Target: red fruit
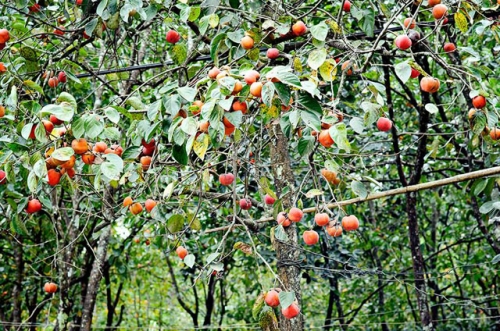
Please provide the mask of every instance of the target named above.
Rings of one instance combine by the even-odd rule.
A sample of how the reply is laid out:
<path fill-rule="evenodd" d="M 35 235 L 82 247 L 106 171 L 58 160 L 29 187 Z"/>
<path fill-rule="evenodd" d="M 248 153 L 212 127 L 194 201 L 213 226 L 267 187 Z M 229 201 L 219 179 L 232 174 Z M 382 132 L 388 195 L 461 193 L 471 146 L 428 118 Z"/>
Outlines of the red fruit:
<path fill-rule="evenodd" d="M 32 199 L 28 202 L 27 206 L 26 211 L 28 214 L 32 214 L 37 212 L 41 210 L 42 206 L 38 199 Z"/>
<path fill-rule="evenodd" d="M 4 64 L 5 63 L 0 62 L 0 74 L 4 73 L 8 70 L 7 69 Z"/>
<path fill-rule="evenodd" d="M 175 44 L 176 43 L 180 40 L 180 34 L 177 32 L 173 30 L 171 30 L 167 32 L 166 37 L 166 41 L 169 43 Z"/>
<path fill-rule="evenodd" d="M 377 124 L 377 128 L 381 131 L 385 132 L 389 131 L 392 127 L 392 122 L 390 119 L 383 117 L 382 117 L 378 119 Z"/>
<path fill-rule="evenodd" d="M 188 251 L 183 246 L 179 246 L 178 248 L 177 246 L 176 252 L 179 258 L 182 260 L 188 255 Z"/>
<path fill-rule="evenodd" d="M 143 210 L 143 208 L 141 204 L 137 202 L 129 206 L 129 208 L 130 212 L 134 215 L 140 214 Z"/>
<path fill-rule="evenodd" d="M 10 35 L 8 30 L 6 29 L 0 29 L 0 43 L 5 43 L 9 41 L 10 39 Z"/>
<path fill-rule="evenodd" d="M 85 152 L 81 157 L 84 164 L 90 165 L 94 163 L 95 159 L 95 155 L 91 152 Z"/>
<path fill-rule="evenodd" d="M 35 3 L 35 4 L 29 7 L 29 11 L 32 13 L 36 13 L 40 11 L 41 7 L 38 3 Z"/>
<path fill-rule="evenodd" d="M 46 120 L 42 120 L 42 122 L 45 128 L 47 134 L 50 134 L 54 128 L 54 124 L 50 121 Z"/>
<path fill-rule="evenodd" d="M 288 308 L 282 309 L 282 311 L 281 311 L 283 315 L 286 319 L 291 319 L 299 315 L 300 311 L 300 309 L 296 303 L 292 303 Z"/>
<path fill-rule="evenodd" d="M 478 109 L 484 108 L 486 105 L 486 100 L 484 96 L 479 95 L 479 96 L 474 97 L 472 101 L 474 107 Z"/>
<path fill-rule="evenodd" d="M 416 27 L 416 23 L 414 19 L 412 18 L 406 18 L 404 21 L 403 26 L 404 24 L 405 28 L 414 29 Z"/>
<path fill-rule="evenodd" d="M 59 125 L 63 123 L 64 122 L 60 120 L 54 115 L 50 115 L 50 118 L 49 118 L 51 122 L 55 125 Z"/>
<path fill-rule="evenodd" d="M 246 50 L 253 48 L 254 44 L 254 39 L 249 36 L 245 36 L 241 39 L 240 43 L 242 47 Z"/>
<path fill-rule="evenodd" d="M 316 214 L 314 219 L 317 225 L 320 226 L 324 226 L 328 224 L 330 220 L 329 221 L 329 217 L 327 213 L 318 213 L 320 214 Z"/>
<path fill-rule="evenodd" d="M 215 80 L 218 75 L 219 75 L 221 71 L 216 67 L 215 67 L 211 69 L 208 74 L 209 78 L 212 78 L 210 79 Z"/>
<path fill-rule="evenodd" d="M 357 217 L 353 215 L 349 215 L 342 218 L 342 227 L 347 231 L 353 231 L 358 229 L 359 227 L 359 221 Z"/>
<path fill-rule="evenodd" d="M 45 292 L 51 294 L 56 292 L 58 287 L 55 283 L 49 282 L 48 282 L 44 284 L 44 288 L 43 288 Z"/>
<path fill-rule="evenodd" d="M 254 70 L 249 70 L 249 71 L 245 73 L 244 78 L 246 84 L 250 85 L 256 82 L 260 77 L 260 73 Z"/>
<path fill-rule="evenodd" d="M 445 43 L 443 48 L 446 53 L 454 52 L 456 49 L 455 45 L 452 43 Z"/>
<path fill-rule="evenodd" d="M 71 146 L 76 154 L 80 155 L 86 153 L 89 149 L 88 143 L 87 143 L 86 139 L 82 138 L 78 139 L 74 139 L 72 142 Z"/>
<path fill-rule="evenodd" d="M 59 82 L 57 78 L 53 77 L 49 79 L 48 82 L 49 87 L 54 88 L 56 88 Z"/>
<path fill-rule="evenodd" d="M 319 236 L 317 232 L 313 230 L 308 230 L 303 233 L 303 239 L 306 245 L 313 245 L 319 242 Z"/>
<path fill-rule="evenodd" d="M 240 111 L 244 114 L 246 113 L 247 109 L 247 105 L 245 101 L 241 102 L 237 100 L 233 103 L 232 107 L 234 111 Z"/>
<path fill-rule="evenodd" d="M 331 137 L 329 133 L 329 130 L 322 130 L 319 135 L 318 140 L 320 143 L 322 145 L 327 148 L 330 148 L 334 143 L 334 141 Z"/>
<path fill-rule="evenodd" d="M 60 83 L 66 83 L 67 81 L 67 76 L 65 72 L 63 71 L 62 71 L 58 73 L 58 79 Z"/>
<path fill-rule="evenodd" d="M 446 15 L 448 9 L 446 5 L 440 4 L 438 4 L 434 6 L 432 12 L 435 19 L 438 20 L 442 18 Z"/>
<path fill-rule="evenodd" d="M 58 184 L 60 182 L 61 174 L 58 170 L 53 169 L 49 169 L 47 174 L 48 182 L 49 185 L 54 186 Z"/>
<path fill-rule="evenodd" d="M 228 186 L 232 184 L 235 178 L 233 174 L 229 173 L 227 174 L 223 174 L 219 175 L 219 180 L 222 186 Z"/>
<path fill-rule="evenodd" d="M 36 139 L 35 132 L 37 125 L 38 124 L 34 124 L 34 126 L 33 124 L 29 135 L 29 139 Z"/>
<path fill-rule="evenodd" d="M 396 38 L 395 43 L 398 48 L 402 50 L 405 50 L 411 47 L 412 46 L 412 42 L 410 38 L 406 35 L 401 35 Z"/>
<path fill-rule="evenodd" d="M 54 29 L 53 33 L 57 35 L 62 36 L 64 35 L 64 27 L 60 27 L 55 29 Z"/>
<path fill-rule="evenodd" d="M 151 212 L 157 204 L 157 202 L 151 199 L 147 199 L 145 202 L 145 207 L 148 212 L 151 213 Z"/>
<path fill-rule="evenodd" d="M 140 158 L 140 162 L 142 166 L 143 171 L 147 171 L 151 165 L 152 159 L 150 156 L 143 156 Z"/>
<path fill-rule="evenodd" d="M 4 49 L 6 45 L 5 43 L 0 43 L 0 51 Z"/>
<path fill-rule="evenodd" d="M 107 148 L 107 144 L 104 142 L 98 142 L 94 144 L 93 151 L 96 153 L 104 153 Z"/>
<path fill-rule="evenodd" d="M 81 4 L 82 6 L 83 1 L 84 0 L 76 0 L 76 5 L 80 6 Z"/>
<path fill-rule="evenodd" d="M 5 184 L 6 182 L 6 173 L 2 170 L 0 170 L 0 185 Z"/>
<path fill-rule="evenodd" d="M 277 307 L 280 303 L 279 299 L 279 295 L 277 291 L 273 290 L 269 291 L 268 291 L 265 296 L 265 302 L 268 306 L 273 307 Z"/>
<path fill-rule="evenodd" d="M 82 35 L 84 39 L 90 39 L 90 37 L 84 30 L 82 34 Z"/>
<path fill-rule="evenodd" d="M 250 94 L 251 94 L 256 97 L 261 97 L 263 85 L 262 82 L 255 82 L 251 84 L 250 89 Z"/>
<path fill-rule="evenodd" d="M 275 48 L 271 48 L 269 49 L 268 49 L 266 54 L 269 59 L 277 59 L 275 58 L 279 57 L 279 50 Z"/>
<path fill-rule="evenodd" d="M 343 231 L 341 226 L 339 225 L 336 225 L 332 226 L 328 226 L 327 229 L 327 233 L 331 236 L 336 237 L 341 236 Z"/>
<path fill-rule="evenodd" d="M 252 205 L 251 200 L 250 200 L 247 198 L 241 198 L 239 202 L 240 208 L 244 210 L 248 210 L 250 209 Z"/>
<path fill-rule="evenodd" d="M 434 93 L 438 91 L 440 87 L 440 83 L 438 79 L 428 76 L 429 77 L 424 77 L 420 82 L 420 86 L 423 92 Z"/>
<path fill-rule="evenodd" d="M 292 29 L 293 33 L 297 36 L 300 36 L 306 33 L 307 32 L 307 28 L 305 24 L 301 21 L 297 21 L 292 27 Z"/>
<path fill-rule="evenodd" d="M 276 199 L 275 199 L 269 195 L 267 193 L 264 198 L 264 200 L 265 204 L 269 205 L 273 205 L 274 204 Z"/>
<path fill-rule="evenodd" d="M 350 12 L 351 6 L 351 5 L 350 1 L 346 0 L 344 3 L 343 7 L 343 11 L 348 12 Z"/>
<path fill-rule="evenodd" d="M 154 146 L 152 147 L 143 147 L 142 149 L 142 153 L 147 156 L 151 156 L 153 155 L 156 148 Z"/>
<path fill-rule="evenodd" d="M 287 216 L 284 212 L 280 212 L 277 217 L 277 223 L 283 225 L 283 227 L 287 227 L 291 225 L 291 221 L 289 220 Z"/>
<path fill-rule="evenodd" d="M 411 68 L 411 73 L 410 77 L 413 78 L 417 78 L 420 74 L 421 73 L 417 70 L 413 68 Z"/>
<path fill-rule="evenodd" d="M 288 218 L 293 222 L 298 222 L 302 219 L 303 215 L 303 211 L 301 209 L 294 207 L 292 208 L 291 208 L 288 214 Z"/>

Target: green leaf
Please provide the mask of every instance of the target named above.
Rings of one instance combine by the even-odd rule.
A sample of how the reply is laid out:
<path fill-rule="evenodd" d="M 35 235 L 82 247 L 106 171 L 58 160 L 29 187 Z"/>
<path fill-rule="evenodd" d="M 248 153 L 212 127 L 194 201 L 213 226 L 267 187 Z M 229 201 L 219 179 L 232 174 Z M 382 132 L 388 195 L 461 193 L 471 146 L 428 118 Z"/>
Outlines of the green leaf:
<path fill-rule="evenodd" d="M 354 117 L 350 120 L 349 124 L 355 132 L 359 134 L 363 133 L 365 127 L 364 126 L 363 119 L 362 119 L 358 117 Z"/>
<path fill-rule="evenodd" d="M 425 106 L 425 108 L 429 113 L 434 114 L 438 112 L 439 111 L 436 105 L 435 105 L 431 103 L 427 103 Z"/>
<path fill-rule="evenodd" d="M 104 109 L 104 112 L 108 119 L 112 122 L 116 124 L 118 123 L 120 119 L 120 115 L 118 111 L 115 109 L 111 107 L 108 107 Z"/>
<path fill-rule="evenodd" d="M 200 7 L 191 7 L 189 11 L 188 21 L 193 22 L 200 16 L 201 11 Z"/>
<path fill-rule="evenodd" d="M 319 102 L 313 97 L 308 93 L 301 92 L 300 94 L 299 92 L 299 98 L 298 103 L 305 108 L 315 113 L 319 116 L 323 115 L 322 114 L 322 108 Z"/>
<path fill-rule="evenodd" d="M 103 131 L 104 127 L 104 123 L 100 120 L 94 115 L 92 115 L 86 117 L 84 125 L 85 129 L 85 132 L 86 136 L 92 139 L 96 138 Z"/>
<path fill-rule="evenodd" d="M 488 214 L 492 209 L 493 211 L 494 206 L 493 205 L 493 201 L 489 201 L 480 206 L 480 210 L 479 208 L 480 213 L 484 214 Z"/>
<path fill-rule="evenodd" d="M 183 215 L 177 214 L 173 214 L 167 221 L 167 228 L 170 233 L 174 234 L 182 230 L 184 226 L 185 221 L 185 217 Z"/>
<path fill-rule="evenodd" d="M 411 69 L 412 69 L 408 62 L 404 61 L 406 62 L 401 62 L 395 65 L 395 69 L 396 75 L 400 78 L 403 83 L 406 83 L 409 79 L 411 75 Z"/>
<path fill-rule="evenodd" d="M 170 54 L 174 63 L 178 65 L 182 65 L 187 58 L 187 54 L 188 50 L 186 45 L 182 43 L 177 43 L 171 50 Z"/>
<path fill-rule="evenodd" d="M 498 264 L 496 263 L 500 262 L 500 254 L 498 254 L 492 259 L 491 263 L 494 264 Z"/>
<path fill-rule="evenodd" d="M 274 235 L 276 239 L 281 241 L 284 242 L 288 242 L 289 238 L 285 231 L 284 227 L 282 225 L 278 225 L 275 229 Z"/>
<path fill-rule="evenodd" d="M 368 193 L 364 184 L 358 181 L 353 181 L 351 184 L 351 188 L 356 195 L 363 199 L 367 197 Z"/>
<path fill-rule="evenodd" d="M 275 85 L 272 83 L 267 83 L 263 85 L 262 90 L 262 102 L 269 107 L 271 107 L 273 98 L 275 93 Z"/>
<path fill-rule="evenodd" d="M 192 254 L 187 255 L 184 259 L 184 263 L 190 268 L 192 268 L 194 266 L 195 262 L 195 256 Z"/>
<path fill-rule="evenodd" d="M 40 114 L 43 116 L 48 114 L 52 114 L 56 116 L 59 120 L 67 122 L 71 121 L 74 115 L 74 108 L 71 104 L 66 102 L 62 102 L 62 103 L 58 105 L 54 104 L 50 104 L 45 106 L 40 110 Z"/>
<path fill-rule="evenodd" d="M 186 151 L 186 146 L 184 145 L 179 146 L 181 145 L 174 144 L 173 146 L 172 153 L 173 158 L 182 165 L 187 165 L 188 163 L 188 155 Z"/>
<path fill-rule="evenodd" d="M 41 159 L 35 163 L 33 167 L 33 171 L 37 177 L 42 178 L 44 178 L 46 175 L 47 177 L 47 169 L 45 160 Z"/>
<path fill-rule="evenodd" d="M 14 215 L 16 216 L 12 217 L 11 223 L 10 225 L 12 230 L 16 233 L 22 235 L 28 235 L 28 231 L 24 223 L 20 219 L 18 215 Z"/>
<path fill-rule="evenodd" d="M 17 108 L 18 99 L 17 88 L 14 84 L 11 89 L 11 92 L 5 101 L 5 106 L 7 109 L 14 110 Z"/>
<path fill-rule="evenodd" d="M 322 21 L 322 22 L 318 24 L 311 27 L 310 30 L 312 36 L 316 39 L 321 41 L 325 41 L 328 33 L 329 28 L 328 27 L 325 22 L 326 21 Z"/>
<path fill-rule="evenodd" d="M 89 36 L 91 36 L 96 27 L 98 22 L 98 18 L 94 18 L 85 25 L 85 33 Z"/>
<path fill-rule="evenodd" d="M 279 79 L 280 82 L 289 85 L 299 88 L 302 88 L 301 82 L 297 76 L 290 72 L 283 71 L 281 72 L 277 72 L 274 76 Z"/>
<path fill-rule="evenodd" d="M 74 154 L 74 150 L 70 147 L 61 147 L 63 148 L 56 149 L 51 155 L 51 157 L 59 161 L 68 161 Z"/>
<path fill-rule="evenodd" d="M 31 80 L 27 80 L 23 82 L 24 85 L 31 89 L 32 89 L 41 94 L 44 95 L 43 88 L 36 83 Z"/>
<path fill-rule="evenodd" d="M 70 94 L 66 92 L 61 92 L 57 98 L 56 102 L 57 101 L 59 103 L 68 103 L 73 107 L 73 111 L 76 112 L 77 108 L 77 103 L 75 98 Z"/>
<path fill-rule="evenodd" d="M 314 148 L 315 141 L 315 137 L 311 136 L 304 136 L 299 139 L 297 148 L 299 153 L 302 157 L 308 155 Z"/>
<path fill-rule="evenodd" d="M 224 115 L 230 123 L 234 125 L 238 129 L 241 125 L 243 121 L 243 116 L 241 111 L 235 111 L 233 112 L 226 112 Z"/>
<path fill-rule="evenodd" d="M 254 319 L 258 319 L 257 318 L 262 310 L 263 306 L 264 308 L 265 301 L 265 297 L 264 293 L 261 293 L 257 298 L 252 308 L 252 315 Z"/>
<path fill-rule="evenodd" d="M 107 160 L 101 164 L 101 171 L 103 175 L 112 180 L 118 180 L 120 179 L 120 175 L 123 170 L 124 165 L 123 160 L 122 158 L 115 154 L 106 154 L 102 156 Z"/>
<path fill-rule="evenodd" d="M 194 88 L 187 86 L 183 86 L 185 87 L 182 87 L 177 90 L 180 96 L 186 100 L 190 102 L 193 102 L 195 99 L 197 92 L 198 91 Z"/>
<path fill-rule="evenodd" d="M 325 48 L 320 48 L 322 49 L 317 49 L 310 52 L 308 58 L 307 62 L 311 69 L 316 70 L 325 62 L 327 56 L 327 52 Z"/>
<path fill-rule="evenodd" d="M 345 123 L 338 123 L 330 127 L 329 132 L 331 137 L 334 141 L 337 146 L 341 149 L 343 149 L 349 153 L 350 151 L 350 144 L 347 138 L 347 129 Z"/>
<path fill-rule="evenodd" d="M 27 185 L 30 192 L 32 193 L 36 192 L 36 189 L 38 184 L 38 180 L 34 172 L 30 172 L 27 178 Z"/>
<path fill-rule="evenodd" d="M 216 28 L 218 26 L 219 22 L 219 17 L 218 15 L 214 13 L 209 16 L 208 23 L 211 28 Z"/>
<path fill-rule="evenodd" d="M 285 309 L 289 307 L 295 300 L 295 294 L 292 290 L 291 292 L 281 291 L 279 294 L 279 298 L 281 309 Z"/>
<path fill-rule="evenodd" d="M 364 15 L 361 28 L 366 34 L 369 37 L 373 37 L 374 35 L 375 15 L 375 13 L 371 10 L 364 10 Z"/>
<path fill-rule="evenodd" d="M 219 45 L 227 36 L 225 33 L 221 33 L 214 37 L 212 40 L 210 48 L 210 55 L 216 66 L 217 64 L 218 66 L 218 61 L 217 54 L 219 49 Z"/>
<path fill-rule="evenodd" d="M 197 133 L 198 127 L 196 120 L 192 117 L 188 117 L 183 120 L 181 126 L 181 130 L 185 132 L 186 134 L 190 135 L 194 135 Z"/>

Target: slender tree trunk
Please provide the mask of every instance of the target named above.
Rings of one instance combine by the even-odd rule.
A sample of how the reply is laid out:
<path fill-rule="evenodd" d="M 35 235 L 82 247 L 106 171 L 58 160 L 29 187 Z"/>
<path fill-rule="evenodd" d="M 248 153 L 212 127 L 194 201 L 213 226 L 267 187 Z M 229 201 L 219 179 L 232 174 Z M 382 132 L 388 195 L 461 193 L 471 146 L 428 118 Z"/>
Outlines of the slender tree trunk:
<path fill-rule="evenodd" d="M 212 275 L 210 278 L 208 286 L 208 290 L 206 300 L 205 302 L 206 312 L 203 324 L 204 326 L 211 325 L 212 313 L 214 308 L 215 302 L 214 294 L 215 290 L 216 282 L 216 277 Z"/>
<path fill-rule="evenodd" d="M 408 216 L 408 226 L 413 268 L 415 275 L 415 285 L 417 300 L 417 306 L 419 310 L 420 319 L 424 330 L 434 330 L 430 316 L 426 288 L 423 256 L 420 247 L 420 239 L 418 221 L 416 206 L 417 201 L 415 192 L 410 192 L 406 194 L 406 212 Z M 420 180 L 425 159 L 427 136 L 423 135 L 419 140 L 414 170 L 408 182 L 403 171 L 401 159 L 397 156 L 396 161 L 401 184 L 405 186 L 417 184 Z M 391 89 L 390 67 L 391 61 L 388 56 L 382 56 L 382 61 L 384 65 L 384 79 L 387 101 L 387 105 L 391 119 L 395 118 L 394 117 Z M 419 115 L 419 131 L 423 133 L 427 132 L 429 117 L 429 113 L 421 106 L 417 108 Z M 395 129 L 394 125 L 391 132 L 393 136 L 393 146 L 395 151 L 399 150 L 396 127 Z M 423 92 L 423 98 L 424 104 L 429 102 L 429 95 Z"/>
<path fill-rule="evenodd" d="M 22 300 L 21 296 L 22 290 L 22 284 L 24 277 L 24 269 L 23 248 L 23 244 L 21 236 L 17 236 L 13 239 L 14 253 L 14 257 L 16 269 L 16 276 L 12 293 L 13 300 L 12 315 L 11 323 L 21 323 L 21 306 Z"/>
<path fill-rule="evenodd" d="M 288 150 L 288 142 L 279 125 L 275 125 L 270 129 L 273 130 L 271 137 L 271 161 L 276 193 L 282 199 L 283 209 L 286 210 L 292 207 L 294 192 L 295 194 L 294 176 L 291 168 Z M 293 291 L 302 309 L 301 302 L 300 272 L 299 259 L 300 249 L 297 248 L 298 239 L 296 226 L 293 222 L 289 227 L 284 228 L 289 240 L 285 243 L 275 240 L 273 245 L 277 255 L 278 265 L 278 274 L 285 288 L 282 290 L 289 291 Z M 288 320 L 279 313 L 279 323 L 281 331 L 303 331 L 303 318 L 302 314 L 293 319 Z M 285 195 L 285 187 L 288 191 Z"/>

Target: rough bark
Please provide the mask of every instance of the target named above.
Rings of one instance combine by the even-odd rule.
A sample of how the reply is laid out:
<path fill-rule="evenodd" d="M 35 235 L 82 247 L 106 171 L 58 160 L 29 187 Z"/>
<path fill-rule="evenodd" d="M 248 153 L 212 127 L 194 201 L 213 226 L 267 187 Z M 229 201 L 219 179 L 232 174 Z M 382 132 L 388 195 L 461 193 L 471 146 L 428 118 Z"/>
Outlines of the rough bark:
<path fill-rule="evenodd" d="M 104 210 L 104 214 L 108 223 L 101 231 L 98 242 L 96 252 L 88 252 L 88 254 L 95 254 L 95 259 L 93 263 L 91 272 L 87 287 L 84 304 L 83 304 L 81 325 L 83 331 L 91 331 L 91 326 L 93 313 L 100 282 L 103 275 L 103 269 L 106 261 L 107 249 L 111 233 L 111 223 L 114 219 L 113 211 L 106 206 L 103 206 Z M 104 197 L 106 201 L 113 201 L 112 197 L 114 191 L 111 187 L 106 190 Z"/>
<path fill-rule="evenodd" d="M 419 312 L 421 324 L 424 330 L 434 330 L 429 310 L 425 279 L 424 261 L 420 246 L 420 238 L 417 212 L 416 207 L 417 197 L 415 192 L 406 192 L 406 212 L 408 216 L 408 232 L 412 257 L 412 263 L 415 276 L 415 285 L 417 300 L 417 305 Z M 401 184 L 405 186 L 417 184 L 420 180 L 425 159 L 427 140 L 427 136 L 423 135 L 419 140 L 414 168 L 408 182 L 402 170 L 402 164 L 400 158 L 395 158 L 398 165 L 398 172 Z M 392 109 L 391 81 L 389 65 L 391 64 L 390 58 L 383 56 L 384 70 L 384 77 L 386 94 L 388 107 L 391 112 L 390 116 L 393 116 Z M 417 110 L 419 114 L 419 133 L 426 133 L 428 128 L 429 114 L 421 105 Z M 397 136 L 394 140 L 395 130 L 393 125 L 393 143 L 395 150 L 398 148 Z M 429 95 L 423 92 L 423 100 L 429 102 Z"/>
<path fill-rule="evenodd" d="M 292 207 L 294 191 L 294 177 L 292 172 L 288 150 L 288 142 L 279 125 L 272 126 L 271 151 L 271 163 L 276 193 L 282 200 L 284 211 Z M 288 240 L 285 244 L 277 240 L 274 241 L 274 248 L 276 252 L 278 263 L 278 275 L 285 288 L 282 290 L 289 291 L 294 291 L 300 307 L 301 305 L 301 298 L 300 275 L 299 257 L 300 251 L 297 247 L 297 243 L 298 239 L 296 226 L 293 222 L 289 227 L 285 228 L 285 232 L 288 236 Z M 282 314 L 279 314 L 279 320 L 280 330 L 285 331 L 303 331 L 303 318 L 302 314 L 291 320 L 284 318 Z M 285 196 L 283 193 L 285 188 L 289 191 Z"/>

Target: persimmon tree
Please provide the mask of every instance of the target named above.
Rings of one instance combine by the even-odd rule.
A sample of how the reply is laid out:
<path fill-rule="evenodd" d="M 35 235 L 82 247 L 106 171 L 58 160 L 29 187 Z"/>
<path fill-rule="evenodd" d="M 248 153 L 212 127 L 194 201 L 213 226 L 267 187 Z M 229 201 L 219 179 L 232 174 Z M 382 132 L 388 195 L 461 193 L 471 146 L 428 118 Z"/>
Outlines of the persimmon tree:
<path fill-rule="evenodd" d="M 445 298 L 468 300 L 486 319 L 472 318 L 468 327 L 500 327 L 498 295 L 498 276 L 493 265 L 479 279 L 458 274 L 455 263 L 497 264 L 500 259 L 497 180 L 497 163 L 499 94 L 499 2 L 490 1 L 239 1 L 45 0 L 0 2 L 0 54 L 1 210 L 0 255 L 2 262 L 0 318 L 7 329 L 32 328 L 46 322 L 58 330 L 91 330 L 93 321 L 109 328 L 134 324 L 123 303 L 142 291 L 138 277 L 165 286 L 193 327 L 222 325 L 224 320 L 258 322 L 263 330 L 306 330 L 318 313 L 311 306 L 321 305 L 324 330 L 371 321 L 387 331 L 392 323 L 414 323 L 426 331 L 456 323 L 456 315 L 466 319 L 469 313 L 459 304 L 440 310 Z M 228 310 L 229 294 L 246 288 L 253 298 L 239 302 L 241 309 Z M 357 315 L 376 297 L 378 317 Z M 454 281 L 438 279 L 444 269 L 453 271 Z M 480 287 L 486 302 L 469 297 Z M 385 310 L 390 307 L 411 306 L 393 315 Z M 454 181 L 438 181 L 461 173 Z M 403 276 L 400 288 L 391 284 Z"/>

